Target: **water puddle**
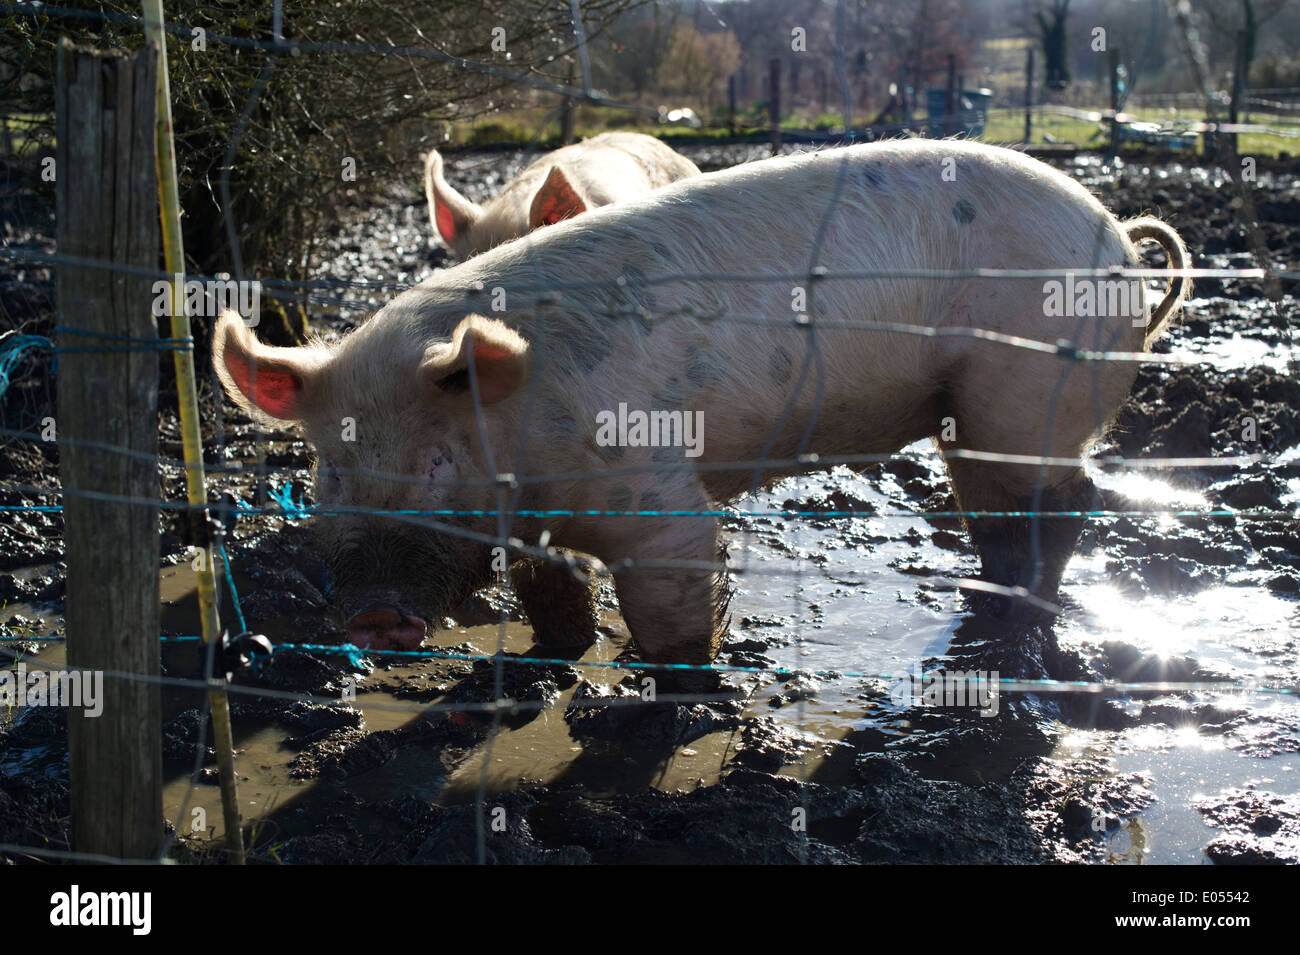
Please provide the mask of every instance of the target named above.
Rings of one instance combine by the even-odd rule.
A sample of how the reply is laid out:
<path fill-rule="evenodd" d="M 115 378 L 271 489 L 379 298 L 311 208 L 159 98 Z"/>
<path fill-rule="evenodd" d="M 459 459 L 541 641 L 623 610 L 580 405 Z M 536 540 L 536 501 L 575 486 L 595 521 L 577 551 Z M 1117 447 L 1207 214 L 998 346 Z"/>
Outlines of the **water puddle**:
<path fill-rule="evenodd" d="M 1179 336 L 1169 353 L 1174 358 L 1209 366 L 1219 370 L 1242 370 L 1257 367 L 1264 367 L 1278 373 L 1286 373 L 1292 356 L 1292 349 L 1284 342 L 1274 344 L 1234 331 L 1229 337 L 1218 336 L 1198 340 L 1188 336 Z M 1195 304 L 1191 303 L 1188 308 L 1194 308 Z"/>

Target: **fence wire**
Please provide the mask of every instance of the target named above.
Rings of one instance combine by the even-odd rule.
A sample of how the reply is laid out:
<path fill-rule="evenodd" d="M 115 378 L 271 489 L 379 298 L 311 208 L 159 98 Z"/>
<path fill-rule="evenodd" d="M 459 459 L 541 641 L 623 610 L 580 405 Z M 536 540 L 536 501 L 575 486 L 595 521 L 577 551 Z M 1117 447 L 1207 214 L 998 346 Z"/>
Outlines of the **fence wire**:
<path fill-rule="evenodd" d="M 625 559 L 582 569 L 571 555 L 514 534 L 517 518 L 587 517 L 710 520 L 762 517 L 796 520 L 795 545 L 810 519 L 1029 519 L 1034 564 L 1038 566 L 1040 521 L 1052 518 L 1165 517 L 1269 522 L 1295 520 L 1295 511 L 1204 507 L 1065 510 L 1041 507 L 1048 468 L 1078 466 L 1077 459 L 1050 454 L 1059 399 L 1073 370 L 1085 363 L 1094 373 L 1094 429 L 1105 429 L 1098 374 L 1103 364 L 1122 363 L 1191 367 L 1204 363 L 1194 358 L 1115 349 L 1097 322 L 1088 348 L 1083 317 L 1068 337 L 1043 342 L 984 328 L 933 328 L 902 323 L 836 320 L 823 316 L 820 290 L 831 280 L 1022 281 L 1062 278 L 1063 269 L 903 269 L 836 272 L 819 264 L 848 173 L 844 162 L 823 208 L 805 267 L 785 273 L 680 273 L 643 276 L 644 285 L 803 283 L 808 292 L 806 313 L 792 318 L 680 308 L 592 310 L 610 321 L 670 322 L 677 319 L 799 329 L 805 342 L 789 397 L 755 459 L 707 463 L 645 464 L 591 471 L 526 473 L 527 436 L 538 421 L 537 376 L 530 376 L 514 469 L 506 474 L 492 458 L 475 362 L 468 365 L 475 419 L 490 478 L 457 478 L 447 489 L 493 488 L 495 508 L 397 509 L 325 507 L 295 500 L 293 482 L 306 468 L 266 464 L 263 442 L 293 437 L 291 432 L 260 430 L 257 468 L 219 458 L 205 464 L 212 475 L 287 479 L 261 503 L 244 501 L 230 493 L 207 507 L 232 533 L 241 518 L 268 516 L 294 521 L 315 517 L 367 515 L 505 548 L 512 555 L 563 567 L 584 583 L 634 570 L 652 569 L 788 577 L 790 571 L 753 566 L 752 525 L 742 528 L 744 562 L 734 567 L 713 561 Z M 932 338 L 961 337 L 1061 359 L 1062 372 L 1051 397 L 1040 455 L 1010 454 L 946 448 L 925 456 L 907 453 L 821 456 L 809 450 L 825 396 L 826 357 L 820 332 L 847 329 Z M 810 473 L 835 466 L 862 467 L 900 460 L 972 461 L 1039 468 L 1031 507 L 1021 510 L 975 509 L 920 510 L 832 509 L 741 510 L 737 508 L 535 509 L 519 506 L 524 488 L 669 471 L 695 476 L 725 469 L 752 473 L 749 490 L 755 494 L 771 474 L 792 474 L 797 485 Z M 354 646 L 303 642 L 277 644 L 270 657 L 290 653 L 341 657 L 354 667 L 371 657 L 391 662 L 448 661 L 492 665 L 493 700 L 481 703 L 372 700 L 366 707 L 413 715 L 475 713 L 490 717 L 475 797 L 477 861 L 487 862 L 486 814 L 489 763 L 505 716 L 558 707 L 553 701 L 510 699 L 505 690 L 506 666 L 526 665 L 628 673 L 705 672 L 757 678 L 790 677 L 807 671 L 785 667 L 580 660 L 506 653 L 508 612 L 501 611 L 496 652 L 361 650 Z M 216 193 L 224 209 L 231 209 L 229 174 L 256 106 L 273 75 L 278 57 L 318 54 L 426 59 L 506 80 L 523 88 L 654 118 L 662 112 L 593 90 L 581 4 L 568 0 L 580 72 L 580 87 L 423 47 L 359 42 L 307 42 L 283 37 L 281 3 L 276 0 L 270 39 L 207 33 L 213 43 L 257 51 L 267 57 L 232 132 Z M 1067 270 L 1079 278 L 1252 280 L 1277 288 L 1300 280 L 1300 271 L 1277 268 L 1269 261 L 1251 201 L 1245 223 L 1252 235 L 1256 267 L 1159 269 L 1111 266 L 1102 261 L 1105 235 L 1099 232 L 1090 267 Z M 73 352 L 193 349 L 194 342 L 163 339 L 86 343 L 75 330 L 55 326 L 56 340 L 17 332 L 0 337 L 0 401 L 21 371 L 43 371 L 42 356 Z M 1003 692 L 1114 695 L 1173 692 L 1248 692 L 1295 696 L 1299 688 L 1242 681 L 1129 682 L 999 678 Z M 264 278 L 260 287 L 270 299 L 367 312 L 373 303 L 347 295 L 389 295 L 411 287 L 405 283 Z M 1218 457 L 1139 457 L 1097 454 L 1089 464 L 1123 469 L 1237 468 L 1276 460 L 1262 453 Z M 0 246 L 0 260 L 37 269 L 100 269 L 169 281 L 173 275 L 42 250 Z M 196 509 L 183 500 L 141 498 L 3 480 L 0 491 L 58 501 L 72 496 L 183 513 Z M 575 307 L 572 295 L 608 285 L 599 280 L 554 281 L 537 269 L 534 283 L 510 289 L 534 305 Z M 0 12 L 141 27 L 139 16 L 37 3 L 0 3 Z M 58 633 L 0 637 L 0 654 L 55 673 L 62 668 L 28 655 L 28 647 L 64 641 Z M 337 704 L 339 698 L 219 679 L 226 692 L 259 698 Z M 1059 615 L 1062 610 L 1025 589 L 935 575 L 947 587 L 1002 594 Z M 810 388 L 813 406 L 791 457 L 773 452 L 800 399 Z M 59 442 L 156 462 L 162 470 L 184 471 L 184 460 L 98 442 L 59 438 Z M 1205 122 L 1185 127 L 1196 132 L 1253 133 L 1284 138 L 1300 136 L 1298 130 L 1248 123 Z M 208 680 L 107 671 L 104 677 L 201 692 L 212 687 Z M 204 693 L 192 769 L 178 822 L 184 819 L 205 763 L 207 698 Z M 835 72 L 842 91 L 848 139 L 852 105 L 843 49 L 844 0 L 839 0 Z M 657 694 L 661 703 L 705 703 L 748 699 L 738 686 L 714 692 Z M 61 860 L 118 861 L 79 852 L 0 843 L 0 851 Z M 1102 123 L 1110 112 L 1037 104 L 1034 113 Z M 421 485 L 424 478 L 376 469 L 336 468 L 341 475 Z M 220 547 L 221 570 L 241 632 L 247 629 L 225 544 Z M 246 278 L 234 217 L 224 222 L 236 280 Z M 636 698 L 572 699 L 569 708 L 636 707 L 644 701 Z M 465 289 L 461 298 L 439 307 L 461 314 L 481 308 L 483 290 Z M 888 684 L 909 675 L 835 668 L 833 675 Z M 0 512 L 61 514 L 62 503 L 5 503 Z M 45 440 L 39 432 L 5 427 L 0 438 L 40 445 Z M 447 519 L 492 518 L 496 532 L 480 533 Z M 1246 105 L 1286 114 L 1295 105 L 1256 98 Z M 1211 95 L 1203 54 L 1193 55 L 1206 102 Z M 807 734 L 806 696 L 796 700 L 799 733 Z M 874 133 L 895 133 L 925 126 L 920 122 L 892 124 Z M 165 863 L 179 833 L 179 824 L 155 860 Z M 190 38 L 189 24 L 165 23 L 171 35 Z M 198 636 L 161 634 L 163 643 L 198 642 Z M 1182 18 L 1183 40 L 1195 51 L 1192 24 Z M 808 561 L 800 556 L 796 579 L 801 583 Z M 799 842 L 800 859 L 807 860 L 807 832 Z M 807 599 L 790 593 L 797 614 Z M 220 420 L 212 443 L 224 447 Z M 209 673 L 216 647 L 207 645 Z M 805 783 L 809 762 L 800 760 Z"/>

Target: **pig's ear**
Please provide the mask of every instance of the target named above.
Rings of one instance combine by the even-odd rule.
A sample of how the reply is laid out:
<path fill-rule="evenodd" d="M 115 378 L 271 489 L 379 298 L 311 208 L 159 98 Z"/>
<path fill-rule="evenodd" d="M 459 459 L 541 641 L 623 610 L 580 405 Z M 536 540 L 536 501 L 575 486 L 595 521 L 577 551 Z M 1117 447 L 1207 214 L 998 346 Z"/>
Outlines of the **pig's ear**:
<path fill-rule="evenodd" d="M 532 230 L 579 215 L 587 210 L 587 202 L 569 181 L 559 166 L 552 166 L 545 181 L 534 197 L 530 209 L 529 224 Z"/>
<path fill-rule="evenodd" d="M 235 402 L 247 411 L 283 421 L 300 421 L 304 416 L 304 403 L 321 362 L 321 354 L 310 348 L 287 348 L 267 346 L 261 343 L 236 312 L 228 310 L 221 315 L 214 330 L 212 356 L 217 374 L 226 390 Z"/>
<path fill-rule="evenodd" d="M 525 340 L 502 322 L 477 315 L 469 315 L 453 331 L 451 343 L 431 346 L 421 366 L 421 374 L 438 395 L 471 395 L 469 365 L 472 359 L 481 404 L 490 405 L 506 399 L 526 381 L 529 362 L 529 346 Z"/>
<path fill-rule="evenodd" d="M 428 154 L 425 166 L 425 186 L 431 221 L 444 242 L 449 245 L 463 238 L 467 230 L 482 214 L 481 208 L 463 196 L 447 183 L 443 174 L 443 161 L 435 149 Z"/>

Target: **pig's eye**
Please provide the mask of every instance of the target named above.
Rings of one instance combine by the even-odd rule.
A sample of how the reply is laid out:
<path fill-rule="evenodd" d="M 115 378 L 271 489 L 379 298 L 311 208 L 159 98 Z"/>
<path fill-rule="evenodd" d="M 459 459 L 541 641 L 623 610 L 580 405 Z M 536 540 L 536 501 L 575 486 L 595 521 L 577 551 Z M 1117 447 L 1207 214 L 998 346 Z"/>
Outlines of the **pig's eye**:
<path fill-rule="evenodd" d="M 452 456 L 445 450 L 440 451 L 430 450 L 426 458 L 426 476 L 433 480 L 445 480 L 450 473 L 453 462 Z"/>
<path fill-rule="evenodd" d="M 449 374 L 437 381 L 437 387 L 444 392 L 451 394 L 459 394 L 470 390 L 469 372 L 468 367 Z"/>

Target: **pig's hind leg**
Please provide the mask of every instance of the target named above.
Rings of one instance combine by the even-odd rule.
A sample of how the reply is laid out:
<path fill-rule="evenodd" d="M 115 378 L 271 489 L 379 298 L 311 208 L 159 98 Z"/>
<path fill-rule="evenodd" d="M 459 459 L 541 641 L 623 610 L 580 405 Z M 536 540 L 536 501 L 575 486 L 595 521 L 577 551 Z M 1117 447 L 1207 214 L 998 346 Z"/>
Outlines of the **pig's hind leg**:
<path fill-rule="evenodd" d="M 1053 601 L 1087 516 L 1050 516 L 1064 512 L 1084 514 L 1097 508 L 1098 494 L 1080 462 L 1125 399 L 1137 371 L 1129 362 L 1081 362 L 1068 354 L 1052 355 L 999 343 L 953 339 L 939 352 L 945 368 L 945 402 L 955 425 L 955 440 L 939 443 L 946 452 L 958 448 L 991 454 L 988 459 L 948 458 L 948 468 L 960 510 L 968 512 L 1038 512 L 1036 517 L 986 516 L 962 518 L 981 559 L 983 579 L 1009 587 L 1022 586 L 1044 600 Z M 1057 340 L 1097 349 L 1142 347 L 1130 317 L 1062 320 L 1048 315 L 1036 289 L 1014 281 L 997 286 L 974 285 L 953 305 L 949 321 L 955 326 L 990 326 L 993 330 L 1049 341 Z M 1006 616 L 1027 619 L 1043 616 L 1029 601 L 1004 599 L 987 602 Z M 1123 255 L 1115 248 L 1103 255 L 1104 262 Z"/>
<path fill-rule="evenodd" d="M 959 510 L 985 516 L 962 516 L 964 524 L 981 561 L 981 579 L 1007 587 L 1023 587 L 1044 600 L 1054 601 L 1063 575 L 1087 520 L 1081 516 L 1051 516 L 1063 512 L 1087 512 L 1097 507 L 1097 490 L 1080 468 L 1061 478 L 1060 469 L 1052 476 L 1057 483 L 1043 485 L 1036 495 L 1032 485 L 1007 486 L 1006 475 L 998 470 L 1009 465 L 958 459 L 949 461 L 949 470 Z M 982 602 L 1000 616 L 1029 620 L 1043 616 L 1034 605 L 1002 596 Z M 987 516 L 991 514 L 1040 512 L 1038 517 Z"/>
<path fill-rule="evenodd" d="M 586 648 L 595 642 L 599 623 L 599 612 L 596 599 L 597 586 L 591 576 L 591 564 L 578 557 L 578 569 L 587 580 L 580 579 L 568 564 L 537 559 L 521 560 L 512 565 L 510 571 L 511 581 L 532 626 L 536 642 L 543 647 L 560 649 Z"/>
<path fill-rule="evenodd" d="M 960 511 L 986 514 L 962 518 L 981 560 L 983 579 L 1008 587 L 1024 587 L 1043 600 L 1052 601 L 1086 521 L 1086 516 L 1057 516 L 1064 512 L 1085 512 L 1095 509 L 1098 493 L 1079 465 L 1068 465 L 1059 459 L 1079 461 L 1098 433 L 1094 408 L 1099 403 L 1106 414 L 1119 402 L 1121 382 L 1107 382 L 1107 390 L 1093 402 L 1092 379 L 1086 369 L 1062 366 L 1058 359 L 1001 354 L 984 347 L 986 361 L 974 364 L 954 385 L 950 394 L 957 438 L 940 444 L 945 451 L 961 448 L 1008 457 L 985 459 L 949 457 L 948 468 Z M 1011 616 L 1029 618 L 1037 614 L 1027 601 L 990 600 L 993 607 Z M 1025 515 L 1005 517 L 1005 511 Z M 1042 454 L 1051 461 L 1035 461 Z"/>

